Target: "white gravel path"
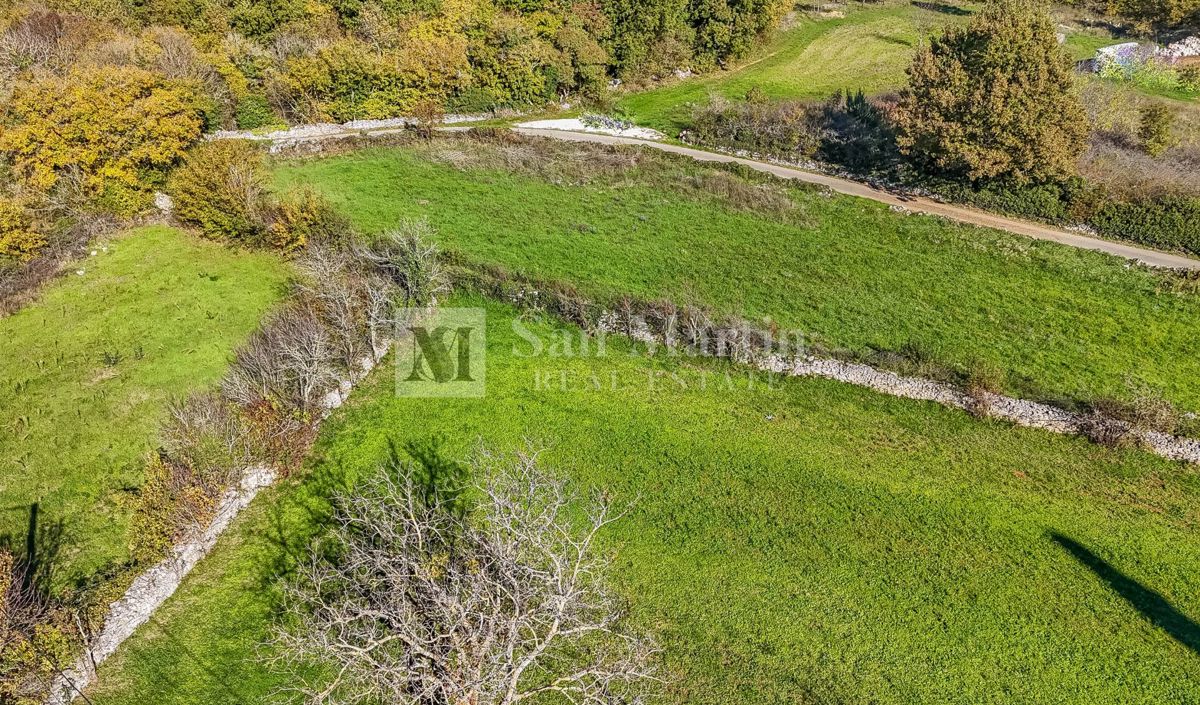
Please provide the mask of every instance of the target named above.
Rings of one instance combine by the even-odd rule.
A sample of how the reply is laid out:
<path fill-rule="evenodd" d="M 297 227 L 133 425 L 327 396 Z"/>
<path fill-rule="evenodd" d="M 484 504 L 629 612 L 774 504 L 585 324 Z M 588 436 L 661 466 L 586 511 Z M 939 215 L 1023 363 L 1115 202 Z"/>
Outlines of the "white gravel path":
<path fill-rule="evenodd" d="M 665 134 L 650 128 L 634 126 L 624 129 L 589 126 L 579 119 L 548 119 L 519 123 L 516 127 L 526 129 L 563 131 L 580 133 L 599 134 L 643 140 L 659 141 L 665 139 Z"/>

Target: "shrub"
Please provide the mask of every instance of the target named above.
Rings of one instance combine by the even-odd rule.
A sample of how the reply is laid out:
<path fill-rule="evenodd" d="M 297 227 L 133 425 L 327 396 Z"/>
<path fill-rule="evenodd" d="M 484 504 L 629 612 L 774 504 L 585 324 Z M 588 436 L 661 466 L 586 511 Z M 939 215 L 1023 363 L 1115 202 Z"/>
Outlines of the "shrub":
<path fill-rule="evenodd" d="M 312 302 L 295 300 L 292 304 L 272 314 L 261 328 L 236 353 L 234 362 L 222 385 L 223 392 L 226 398 L 246 408 L 266 407 L 280 411 L 279 419 L 291 429 L 312 424 L 326 394 L 338 384 L 335 347 Z"/>
<path fill-rule="evenodd" d="M 1060 222 L 1075 220 L 1074 204 L 1081 196 L 1083 185 L 1079 178 L 1062 183 L 1023 185 L 997 183 L 983 184 L 973 187 L 969 184 L 957 182 L 945 182 L 932 184 L 932 188 L 950 200 L 971 204 L 983 209 L 1001 212 L 1033 219 Z"/>
<path fill-rule="evenodd" d="M 10 160 L 14 175 L 37 191 L 48 192 L 67 170 L 79 170 L 88 193 L 97 196 L 108 193 L 108 200 L 127 212 L 148 204 L 149 189 L 161 181 L 163 173 L 183 156 L 185 149 L 199 138 L 202 124 L 194 91 L 137 68 L 105 66 L 77 68 L 66 76 L 48 76 L 17 85 L 8 106 L 9 125 L 0 132 L 0 152 Z"/>
<path fill-rule="evenodd" d="M 695 143 L 740 150 L 773 157 L 788 159 L 812 157 L 820 146 L 820 137 L 807 107 L 800 102 L 781 102 L 772 104 L 754 103 L 733 103 L 718 99 L 697 111 L 687 138 Z"/>
<path fill-rule="evenodd" d="M 839 90 L 819 108 L 821 135 L 818 157 L 825 161 L 840 165 L 856 173 L 887 172 L 897 164 L 899 157 L 896 145 L 895 134 L 890 118 L 880 104 L 867 99 L 861 91 L 854 94 L 844 94 Z"/>
<path fill-rule="evenodd" d="M 260 150 L 250 142 L 239 140 L 219 140 L 199 145 L 189 153 L 183 165 L 173 173 L 167 188 L 174 201 L 174 213 L 180 221 L 200 228 L 204 235 L 213 239 L 252 245 L 261 244 L 266 233 L 266 219 L 270 206 L 266 172 Z"/>
<path fill-rule="evenodd" d="M 16 705 L 39 705 L 45 701 L 53 678 L 71 663 L 75 640 L 69 636 L 67 616 L 64 609 L 50 598 L 45 574 L 25 560 L 15 559 L 9 547 L 0 549 L 0 702 Z"/>
<path fill-rule="evenodd" d="M 426 139 L 432 139 L 435 129 L 445 120 L 445 108 L 442 100 L 435 98 L 424 98 L 415 102 L 411 110 L 411 114 L 416 123 L 416 128 L 421 136 Z"/>
<path fill-rule="evenodd" d="M 918 52 L 909 70 L 910 86 L 904 93 L 897 113 L 898 145 L 929 172 L 970 180 L 1010 180 L 1019 184 L 1060 180 L 1075 174 L 1075 161 L 1084 148 L 1087 130 L 1082 107 L 1074 92 L 1074 74 L 1057 41 L 1053 22 L 1045 11 L 1028 0 L 994 0 L 964 28 L 952 27 Z"/>
<path fill-rule="evenodd" d="M 1141 140 L 1105 135 L 1094 137 L 1088 150 L 1080 161 L 1080 172 L 1089 184 L 1123 200 L 1135 200 L 1150 199 L 1168 195 L 1200 197 L 1200 153 L 1194 148 L 1176 146 L 1159 157 L 1152 157 L 1138 144 Z"/>
<path fill-rule="evenodd" d="M 335 244 L 346 244 L 351 238 L 352 228 L 348 219 L 335 209 L 324 195 L 309 187 L 302 187 L 285 196 L 272 208 L 271 221 L 267 234 L 267 244 L 284 252 L 292 252 L 314 243 Z"/>
<path fill-rule="evenodd" d="M 168 410 L 169 418 L 161 432 L 164 449 L 173 462 L 185 464 L 191 471 L 193 480 L 209 494 L 214 496 L 237 479 L 253 458 L 248 431 L 236 408 L 216 393 L 201 393 L 188 397 L 185 401 L 172 403 Z"/>
<path fill-rule="evenodd" d="M 1142 385 L 1131 385 L 1128 393 L 1122 399 L 1102 398 L 1092 404 L 1093 412 L 1127 424 L 1134 430 L 1143 431 L 1153 431 L 1172 435 L 1179 427 L 1182 419 L 1180 414 L 1173 404 L 1154 391 Z"/>
<path fill-rule="evenodd" d="M 378 280 L 369 278 L 358 260 L 351 251 L 337 247 L 315 246 L 308 249 L 298 263 L 298 268 L 302 276 L 298 283 L 298 290 L 316 306 L 321 320 L 331 337 L 341 368 L 355 378 L 364 372 L 363 360 L 372 359 L 378 350 L 379 311 L 371 305 L 376 302 L 389 308 L 395 287 L 387 283 L 383 292 L 372 291 L 372 285 Z M 389 319 L 388 311 L 384 309 L 382 318 Z M 383 296 L 381 300 L 376 298 L 377 292 Z"/>
<path fill-rule="evenodd" d="M 993 397 L 1003 393 L 1004 381 L 1004 375 L 1001 370 L 987 363 L 979 361 L 973 361 L 967 368 L 964 381 L 964 390 L 967 402 L 967 411 L 973 415 L 983 419 L 991 416 L 993 412 Z"/>
<path fill-rule="evenodd" d="M 1175 117 L 1173 112 L 1166 106 L 1160 103 L 1151 103 L 1140 110 L 1139 135 L 1142 145 L 1146 152 L 1153 157 L 1160 157 L 1167 149 L 1171 140 L 1171 132 Z"/>
<path fill-rule="evenodd" d="M 46 238 L 33 227 L 31 215 L 22 203 L 14 199 L 0 197 L 0 255 L 26 261 L 34 258 L 47 243 Z"/>
<path fill-rule="evenodd" d="M 237 102 L 235 114 L 236 125 L 240 129 L 251 130 L 279 123 L 279 119 L 274 113 L 269 102 L 265 96 L 258 94 L 249 94 L 240 98 Z"/>
<path fill-rule="evenodd" d="M 400 288 L 407 307 L 423 307 L 435 304 L 438 296 L 448 290 L 447 280 L 441 264 L 438 248 L 433 241 L 435 232 L 426 221 L 406 221 L 395 229 L 382 233 L 359 248 L 360 257 L 372 264 Z"/>
<path fill-rule="evenodd" d="M 1200 255 L 1200 197 L 1166 194 L 1140 197 L 1116 198 L 1101 189 L 1088 186 L 1078 178 L 1063 183 L 1020 186 L 1012 184 L 986 184 L 975 187 L 955 182 L 928 183 L 929 187 L 950 200 L 972 204 L 982 208 L 1039 220 L 1063 223 L 1085 223 L 1103 235 L 1159 248 L 1180 250 Z"/>
<path fill-rule="evenodd" d="M 212 517 L 217 504 L 216 499 L 195 476 L 193 469 L 186 464 L 174 462 L 162 453 L 153 453 L 147 463 L 144 482 L 136 496 L 130 526 L 131 554 L 140 562 L 153 562 L 164 556 L 177 541 L 206 524 Z"/>
<path fill-rule="evenodd" d="M 1200 93 L 1200 65 L 1192 65 L 1184 68 L 1179 71 L 1179 80 L 1184 90 L 1192 92 Z"/>
<path fill-rule="evenodd" d="M 1136 241 L 1153 247 L 1180 250 L 1200 255 L 1200 198 L 1181 196 L 1165 196 L 1154 200 L 1120 201 L 1107 201 L 1089 220 L 1089 224 L 1102 234 L 1118 238 Z"/>

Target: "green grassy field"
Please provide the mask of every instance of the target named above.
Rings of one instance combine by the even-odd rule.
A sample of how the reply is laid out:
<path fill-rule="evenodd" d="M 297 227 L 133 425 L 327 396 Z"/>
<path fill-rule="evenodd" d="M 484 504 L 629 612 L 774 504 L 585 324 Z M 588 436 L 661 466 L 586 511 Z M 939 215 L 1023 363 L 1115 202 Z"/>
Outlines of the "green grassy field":
<path fill-rule="evenodd" d="M 1111 451 L 1077 439 L 977 420 L 958 412 L 821 380 L 783 380 L 771 390 L 762 378 L 751 388 L 733 368 L 628 355 L 618 340 L 605 358 L 532 358 L 510 328 L 511 309 L 488 303 L 488 390 L 484 400 L 397 399 L 389 369 L 378 371 L 324 427 L 308 472 L 261 496 L 165 606 L 102 670 L 93 702 L 104 705 L 261 703 L 282 680 L 255 662 L 277 595 L 274 578 L 324 521 L 329 489 L 347 486 L 383 459 L 388 445 L 443 435 L 449 453 L 460 458 L 480 445 L 503 452 L 520 448 L 528 438 L 545 449 L 544 462 L 581 482 L 638 502 L 632 514 L 603 537 L 617 553 L 617 582 L 639 620 L 660 635 L 664 670 L 672 679 L 659 702 L 722 703 L 1188 702 L 1200 697 L 1200 549 L 1197 475 L 1142 453 Z M 536 386 L 537 375 L 568 378 L 567 388 Z M 547 324 L 526 323 L 546 340 Z M 459 298 L 454 305 L 482 305 L 477 298 Z"/>
<path fill-rule="evenodd" d="M 1125 40 L 1115 38 L 1105 33 L 1070 32 L 1066 34 L 1066 39 L 1063 45 L 1064 49 L 1074 62 L 1096 57 L 1097 49 L 1120 43 Z"/>
<path fill-rule="evenodd" d="M 134 230 L 106 244 L 108 249 L 75 265 L 84 275 L 71 274 L 50 286 L 39 301 L 0 322 L 0 489 L 0 530 L 22 546 L 31 503 L 38 503 L 41 524 L 47 528 L 61 521 L 65 532 L 59 580 L 86 577 L 105 564 L 126 559 L 127 492 L 141 483 L 144 455 L 156 445 L 155 435 L 168 399 L 214 383 L 221 377 L 232 349 L 255 328 L 261 315 L 281 295 L 286 269 L 275 257 L 235 251 L 162 226 Z"/>
<path fill-rule="evenodd" d="M 821 99 L 840 89 L 872 94 L 901 87 L 906 81 L 905 72 L 922 33 L 961 17 L 956 5 L 929 3 L 929 7 L 943 7 L 943 11 L 923 9 L 907 3 L 852 10 L 843 18 L 803 18 L 749 60 L 729 70 L 672 83 L 657 89 L 629 95 L 621 99 L 618 107 L 637 123 L 675 134 L 689 122 L 693 105 L 705 103 L 713 94 L 740 100 L 754 86 L 772 98 Z"/>
<path fill-rule="evenodd" d="M 1136 379 L 1189 409 L 1200 409 L 1200 339 L 1193 330 L 1200 317 L 1200 301 L 1195 294 L 1173 293 L 1164 275 L 1130 268 L 1110 257 L 920 216 L 903 216 L 872 202 L 799 190 L 767 190 L 776 208 L 765 213 L 734 205 L 765 198 L 762 191 L 685 160 L 638 152 L 637 166 L 581 185 L 581 173 L 615 158 L 608 152 L 572 152 L 582 148 L 548 143 L 511 149 L 546 171 L 541 175 L 498 168 L 455 167 L 468 151 L 488 161 L 486 146 L 442 141 L 427 147 L 369 150 L 331 158 L 279 165 L 278 181 L 287 188 L 309 183 L 324 192 L 365 231 L 381 231 L 403 218 L 427 218 L 440 232 L 441 244 L 477 262 L 495 264 L 534 279 L 571 282 L 592 298 L 611 301 L 625 294 L 648 299 L 668 298 L 801 330 L 824 347 L 858 352 L 912 350 L 956 368 L 984 367 L 1002 371 L 1004 389 L 1022 396 L 1066 400 L 1126 395 Z M 729 199 L 715 194 L 723 188 L 735 191 Z"/>

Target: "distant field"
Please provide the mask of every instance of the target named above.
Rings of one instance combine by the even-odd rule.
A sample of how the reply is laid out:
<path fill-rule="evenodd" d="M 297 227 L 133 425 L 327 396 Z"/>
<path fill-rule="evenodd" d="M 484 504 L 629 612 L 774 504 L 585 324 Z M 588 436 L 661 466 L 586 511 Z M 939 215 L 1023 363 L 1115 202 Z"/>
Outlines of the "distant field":
<path fill-rule="evenodd" d="M 43 529 L 62 521 L 65 528 L 59 580 L 84 577 L 110 562 L 126 559 L 127 491 L 141 484 L 144 455 L 157 445 L 155 435 L 168 399 L 214 383 L 221 377 L 232 349 L 255 328 L 263 312 L 281 295 L 285 266 L 273 256 L 235 251 L 162 226 L 134 230 L 108 243 L 107 250 L 77 264 L 83 275 L 71 274 L 50 286 L 39 301 L 0 322 L 0 505 L 0 530 L 22 547 L 31 504 L 37 503 Z"/>
<path fill-rule="evenodd" d="M 459 296 L 452 305 L 488 306 L 488 388 L 485 400 L 396 399 L 390 370 L 381 368 L 325 426 L 308 473 L 264 494 L 154 618 L 101 669 L 96 705 L 241 705 L 264 702 L 283 680 L 256 663 L 276 597 L 274 577 L 319 529 L 329 488 L 348 485 L 383 459 L 388 444 L 444 436 L 448 453 L 460 458 L 479 445 L 510 452 L 529 439 L 546 449 L 543 461 L 585 484 L 637 502 L 633 513 L 602 538 L 618 551 L 617 580 L 637 619 L 660 634 L 670 684 L 654 703 L 979 703 L 983 702 L 1130 703 L 1193 702 L 1200 698 L 1200 535 L 1200 486 L 1194 473 L 1138 452 L 1114 452 L 1076 439 L 976 420 L 962 413 L 821 380 L 789 380 L 748 389 L 737 369 L 628 355 L 618 340 L 603 359 L 518 357 L 528 346 L 511 332 L 512 309 Z M 568 389 L 534 387 L 537 374 L 569 379 Z M 649 388 L 651 374 L 677 374 L 687 388 L 673 381 Z M 700 388 L 703 371 L 735 381 Z M 526 321 L 545 340 L 550 328 Z"/>
<path fill-rule="evenodd" d="M 1098 49 L 1109 46 L 1137 40 L 1129 37 L 1117 37 L 1098 29 L 1096 30 L 1068 32 L 1063 47 L 1074 62 L 1094 58 Z M 1179 87 L 1155 87 L 1138 84 L 1130 81 L 1114 79 L 1105 79 L 1092 75 L 1086 80 L 1101 81 L 1123 88 L 1131 94 L 1171 99 L 1194 104 L 1198 99 L 1197 94 Z"/>
<path fill-rule="evenodd" d="M 861 353 L 906 351 L 961 369 L 980 366 L 1001 371 L 1003 388 L 1020 396 L 1067 400 L 1126 395 L 1132 381 L 1140 381 L 1188 409 L 1200 410 L 1200 336 L 1195 335 L 1200 296 L 1176 292 L 1164 274 L 1129 268 L 1116 258 L 926 217 L 898 215 L 873 202 L 781 187 L 755 186 L 706 167 L 648 152 L 614 153 L 546 142 L 507 148 L 442 140 L 426 147 L 366 150 L 350 155 L 280 164 L 277 180 L 286 187 L 310 184 L 328 194 L 363 230 L 379 231 L 404 218 L 426 218 L 439 229 L 442 244 L 477 262 L 495 264 L 536 279 L 570 282 L 595 299 L 612 300 L 626 294 L 649 299 L 667 298 L 802 330 L 824 347 Z M 637 166 L 587 180 L 588 165 L 633 158 Z M 504 169 L 506 158 L 537 165 L 529 169 Z M 735 206 L 764 200 L 763 210 Z M 470 154 L 483 159 L 483 166 L 471 166 Z"/>
<path fill-rule="evenodd" d="M 1064 49 L 1074 62 L 1096 57 L 1097 51 L 1101 48 L 1120 43 L 1124 41 L 1102 33 L 1071 32 L 1066 35 L 1066 39 L 1063 45 Z"/>
<path fill-rule="evenodd" d="M 956 5 L 941 3 L 922 3 L 928 10 L 911 4 L 894 4 L 875 8 L 853 9 L 843 18 L 803 17 L 751 59 L 730 70 L 669 84 L 662 88 L 629 95 L 619 101 L 619 106 L 640 124 L 675 133 L 688 123 L 693 105 L 706 102 L 713 94 L 740 100 L 754 86 L 775 98 L 823 98 L 838 90 L 877 93 L 901 87 L 906 81 L 906 70 L 922 33 L 970 13 Z"/>

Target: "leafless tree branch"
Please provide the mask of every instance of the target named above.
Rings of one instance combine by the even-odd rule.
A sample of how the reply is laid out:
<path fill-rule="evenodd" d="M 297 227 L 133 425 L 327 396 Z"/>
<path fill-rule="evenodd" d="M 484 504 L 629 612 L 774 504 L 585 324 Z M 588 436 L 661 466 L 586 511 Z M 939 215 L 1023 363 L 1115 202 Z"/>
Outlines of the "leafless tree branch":
<path fill-rule="evenodd" d="M 523 702 L 563 702 L 593 705 L 641 702 L 646 684 L 655 680 L 653 639 L 630 628 L 621 601 L 606 585 L 611 562 L 595 545 L 602 529 L 622 516 L 603 495 L 581 502 L 564 480 L 541 471 L 532 452 L 510 457 L 479 456 L 472 471 L 483 479 L 466 494 L 429 492 L 413 467 L 377 474 L 356 494 L 339 496 L 331 546 L 301 567 L 285 587 L 286 614 L 267 648 L 273 662 L 297 674 L 295 689 L 309 705 L 337 705 L 370 702 L 422 705 L 512 705 Z M 306 681 L 314 666 L 327 677 Z M 464 496 L 480 498 L 464 511 Z"/>

